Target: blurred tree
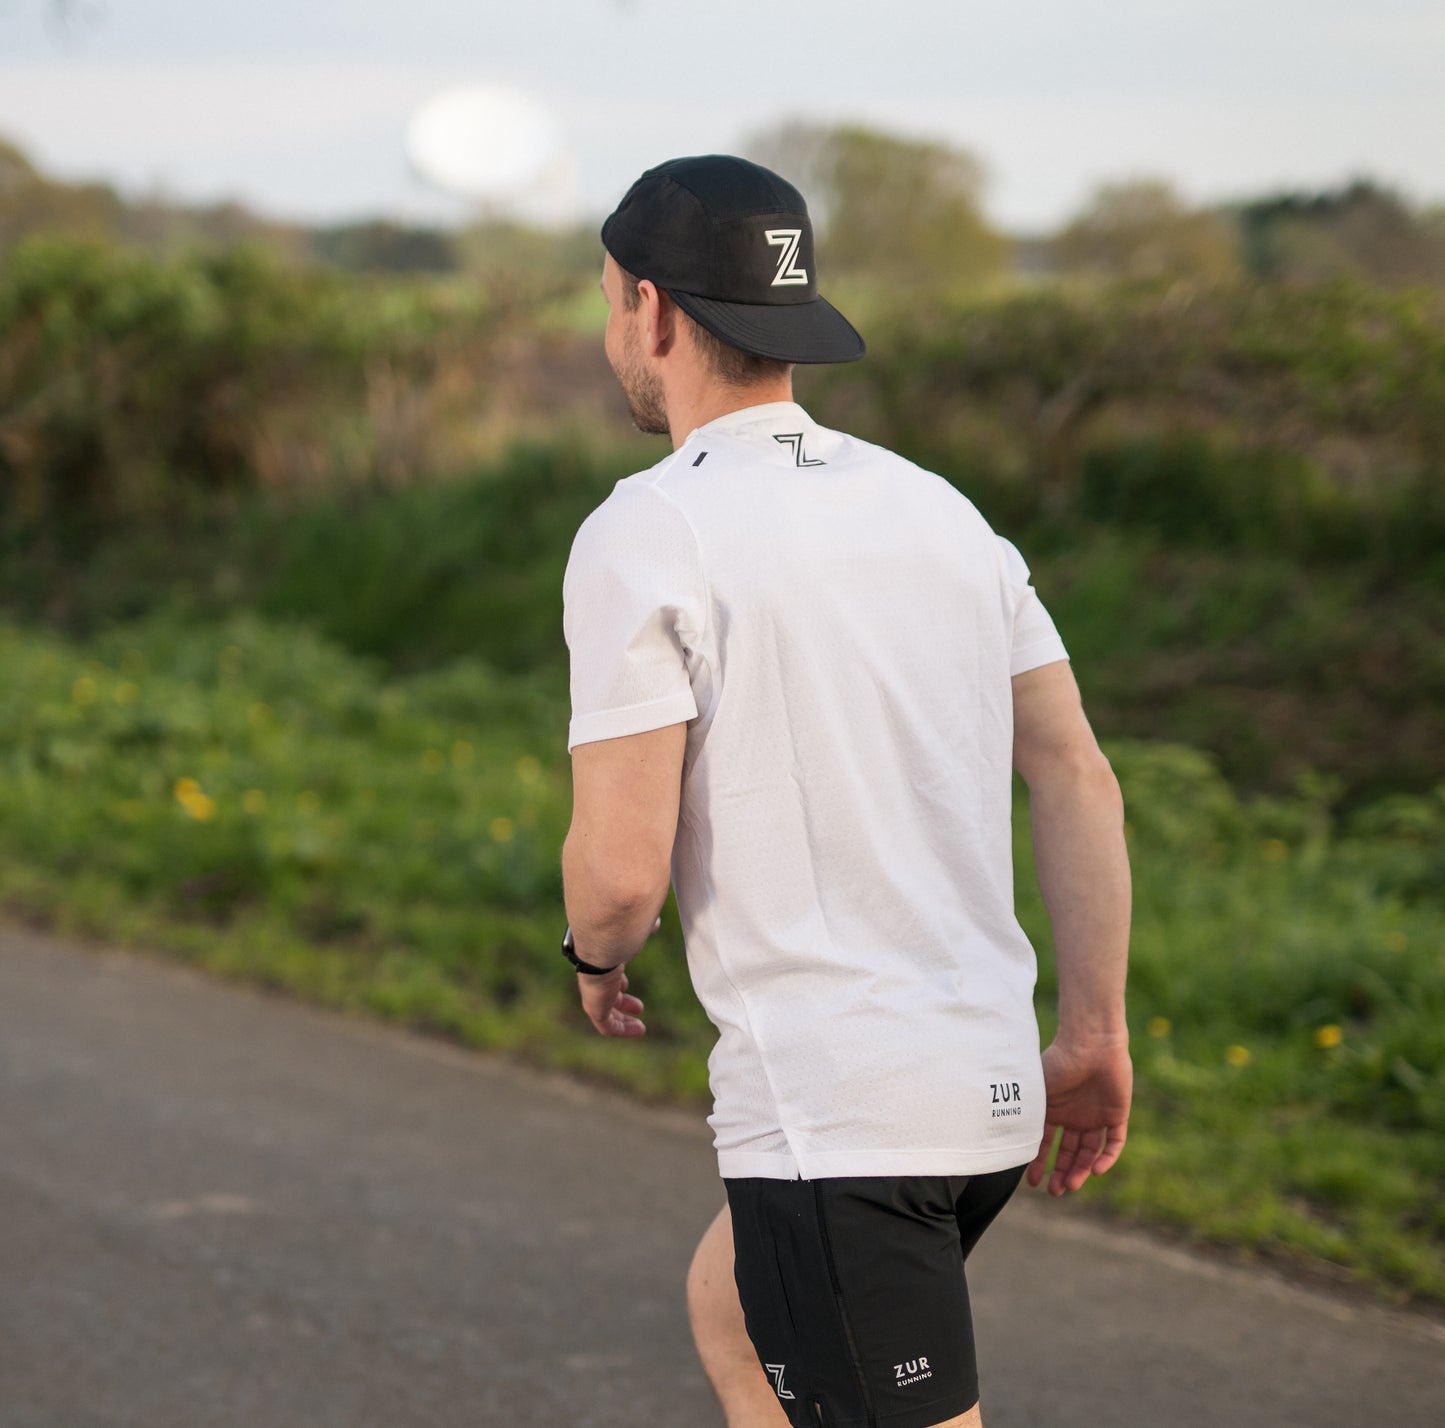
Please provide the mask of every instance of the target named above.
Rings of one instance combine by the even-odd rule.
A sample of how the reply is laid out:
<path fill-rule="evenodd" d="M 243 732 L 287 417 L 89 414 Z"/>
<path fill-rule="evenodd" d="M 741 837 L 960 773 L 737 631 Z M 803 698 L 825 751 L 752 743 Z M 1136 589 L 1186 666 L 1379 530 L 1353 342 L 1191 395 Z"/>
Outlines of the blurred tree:
<path fill-rule="evenodd" d="M 110 187 L 96 183 L 69 185 L 49 181 L 18 147 L 0 138 L 0 256 L 25 237 L 41 232 L 60 230 L 80 236 L 99 237 L 112 231 L 122 204 Z"/>
<path fill-rule="evenodd" d="M 1237 210 L 1250 269 L 1261 276 L 1307 282 L 1334 277 L 1355 277 L 1390 284 L 1445 284 L 1445 216 L 1440 211 L 1417 213 L 1397 194 L 1367 179 L 1357 179 L 1339 190 L 1271 195 L 1240 205 Z"/>
<path fill-rule="evenodd" d="M 385 220 L 372 220 L 318 229 L 311 234 L 311 249 L 315 256 L 327 264 L 353 271 L 409 273 L 449 273 L 457 270 L 459 263 L 455 245 L 450 235 L 435 229 L 412 227 Z"/>
<path fill-rule="evenodd" d="M 902 138 L 855 125 L 827 126 L 795 120 L 755 136 L 747 145 L 747 154 L 793 181 L 805 193 L 819 230 L 820 261 L 829 276 L 886 283 L 893 292 L 966 292 L 995 280 L 1007 270 L 1010 244 L 985 220 L 980 200 L 986 174 L 979 158 L 942 142 Z"/>
<path fill-rule="evenodd" d="M 117 244 L 50 234 L 28 238 L 0 262 L 0 547 L 7 518 L 39 532 L 98 531 L 112 518 L 173 516 L 198 493 L 299 484 L 338 472 L 389 481 L 409 480 L 472 459 L 476 413 L 495 398 L 505 340 L 535 320 L 526 294 L 465 284 L 361 276 L 291 263 L 260 243 L 155 258 Z"/>
<path fill-rule="evenodd" d="M 45 176 L 19 147 L 0 138 L 0 258 L 29 236 L 49 233 L 75 238 L 109 239 L 156 256 L 175 255 L 193 248 L 216 252 L 244 244 L 258 244 L 292 264 L 312 261 L 356 271 L 453 272 L 460 265 L 450 234 L 378 220 L 315 230 L 262 217 L 235 200 L 200 206 L 185 204 L 159 191 L 128 199 L 104 183 L 69 184 Z"/>
<path fill-rule="evenodd" d="M 38 171 L 18 147 L 4 139 L 0 139 L 0 201 L 4 200 L 17 190 L 37 181 L 39 177 Z"/>
<path fill-rule="evenodd" d="M 1229 281 L 1241 273 L 1240 239 L 1231 223 L 1210 212 L 1190 208 L 1168 182 L 1151 178 L 1099 186 L 1083 212 L 1059 233 L 1053 244 L 1056 261 L 1064 271 L 1115 279 L 1143 280 L 1187 278 L 1211 282 Z"/>
<path fill-rule="evenodd" d="M 258 244 L 296 264 L 310 257 L 310 233 L 301 226 L 262 218 L 235 200 L 196 206 L 182 204 L 158 192 L 123 202 L 114 235 L 123 242 L 158 256 L 177 254 L 188 249 L 221 250 L 247 243 Z"/>
<path fill-rule="evenodd" d="M 464 266 L 473 274 L 492 280 L 518 276 L 533 282 L 540 280 L 565 284 L 594 284 L 600 275 L 603 251 L 594 225 L 557 229 L 543 229 L 515 221 L 496 219 L 473 224 L 453 235 L 453 243 Z"/>

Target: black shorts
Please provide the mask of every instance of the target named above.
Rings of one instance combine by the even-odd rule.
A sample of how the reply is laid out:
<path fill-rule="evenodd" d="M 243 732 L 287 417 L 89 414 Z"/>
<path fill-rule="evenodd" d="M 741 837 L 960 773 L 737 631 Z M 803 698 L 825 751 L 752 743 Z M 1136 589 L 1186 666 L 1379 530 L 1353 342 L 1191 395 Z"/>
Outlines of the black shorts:
<path fill-rule="evenodd" d="M 969 1177 L 861 1177 L 812 1180 L 725 1179 L 733 1226 L 736 1280 L 750 1338 L 792 1424 L 801 1428 L 927 1428 L 967 1411 L 978 1402 L 977 1370 L 964 1261 L 1020 1182 L 1023 1167 Z"/>

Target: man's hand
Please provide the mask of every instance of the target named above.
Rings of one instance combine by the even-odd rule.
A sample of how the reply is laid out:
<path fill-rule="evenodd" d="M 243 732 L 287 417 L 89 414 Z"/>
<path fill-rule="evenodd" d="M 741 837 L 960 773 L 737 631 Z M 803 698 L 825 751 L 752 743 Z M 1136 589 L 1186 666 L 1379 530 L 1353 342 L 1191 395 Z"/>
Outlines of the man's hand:
<path fill-rule="evenodd" d="M 1060 1133 L 1058 1150 L 1048 1185 L 1049 1193 L 1056 1196 L 1082 1188 L 1091 1175 L 1102 1175 L 1115 1164 L 1124 1146 L 1132 1091 L 1132 1070 L 1126 1036 L 1084 1044 L 1056 1040 L 1042 1053 L 1046 1096 L 1045 1127 L 1038 1154 L 1027 1170 L 1028 1184 L 1037 1188 L 1044 1178 L 1056 1133 Z"/>
<path fill-rule="evenodd" d="M 578 973 L 577 978 L 583 1009 L 601 1036 L 634 1037 L 644 1035 L 646 1028 L 640 1017 L 644 1004 L 640 999 L 627 992 L 628 982 L 624 968 L 619 967 L 604 975 Z"/>
<path fill-rule="evenodd" d="M 578 973 L 576 978 L 584 1011 L 602 1036 L 635 1037 L 645 1034 L 646 1027 L 639 1017 L 645 1006 L 641 1000 L 627 991 L 628 981 L 624 964 L 603 975 Z M 655 919 L 651 932 L 655 933 L 661 926 L 661 916 Z"/>

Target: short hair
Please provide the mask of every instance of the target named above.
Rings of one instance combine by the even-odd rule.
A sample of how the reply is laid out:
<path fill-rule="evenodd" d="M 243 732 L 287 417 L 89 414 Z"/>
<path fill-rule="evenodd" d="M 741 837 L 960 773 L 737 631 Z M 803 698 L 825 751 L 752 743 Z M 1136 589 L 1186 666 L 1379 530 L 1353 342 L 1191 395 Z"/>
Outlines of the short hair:
<path fill-rule="evenodd" d="M 691 328 L 692 338 L 710 372 L 724 384 L 735 387 L 746 387 L 786 376 L 794 365 L 790 362 L 745 351 L 724 341 L 683 312 Z M 618 265 L 621 281 L 624 310 L 635 311 L 640 302 L 640 279 Z"/>

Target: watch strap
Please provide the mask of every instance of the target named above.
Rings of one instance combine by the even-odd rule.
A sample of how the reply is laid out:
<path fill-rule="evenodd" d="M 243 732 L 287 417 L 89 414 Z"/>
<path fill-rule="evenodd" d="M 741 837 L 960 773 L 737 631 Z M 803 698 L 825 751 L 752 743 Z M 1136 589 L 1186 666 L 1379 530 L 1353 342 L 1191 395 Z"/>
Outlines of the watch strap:
<path fill-rule="evenodd" d="M 596 976 L 605 975 L 615 970 L 621 963 L 608 967 L 597 967 L 583 960 L 577 955 L 570 925 L 564 933 L 561 945 L 561 951 L 579 974 Z"/>

